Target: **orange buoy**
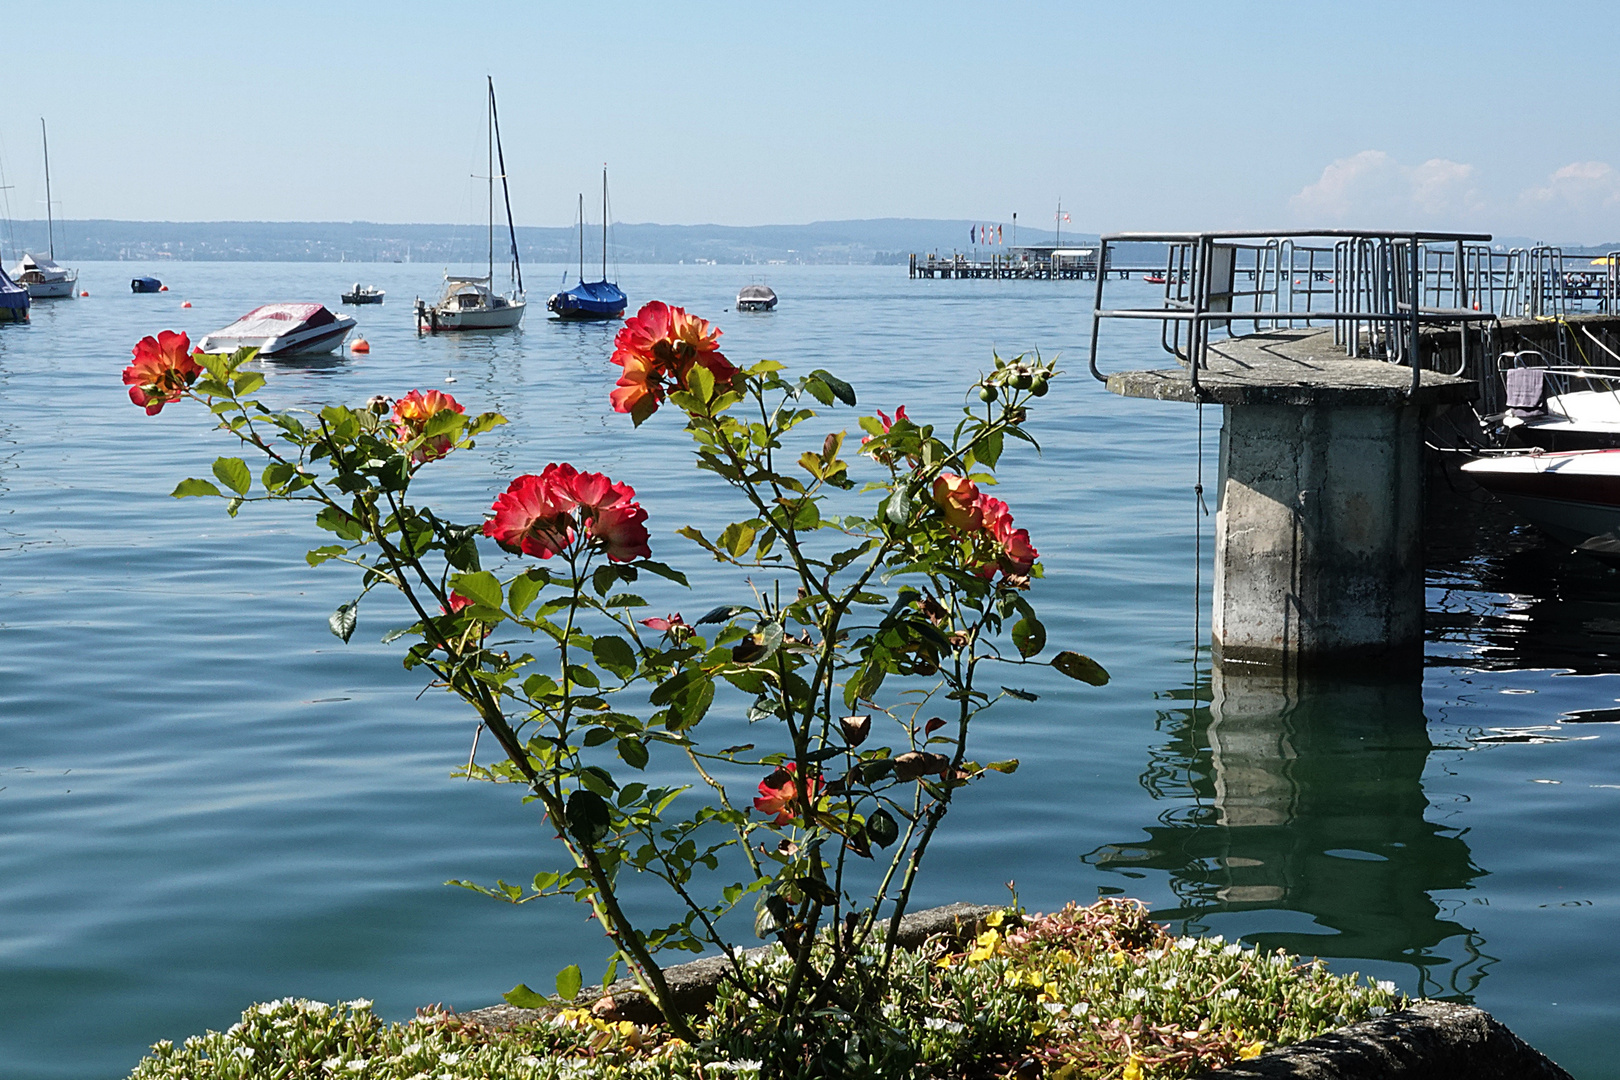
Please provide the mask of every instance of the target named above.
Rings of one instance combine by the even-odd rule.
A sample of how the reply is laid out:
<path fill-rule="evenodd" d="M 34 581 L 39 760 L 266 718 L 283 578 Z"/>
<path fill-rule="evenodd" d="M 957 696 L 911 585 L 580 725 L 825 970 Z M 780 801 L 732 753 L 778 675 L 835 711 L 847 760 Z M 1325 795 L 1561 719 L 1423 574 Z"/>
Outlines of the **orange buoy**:
<path fill-rule="evenodd" d="M 169 291 L 168 286 L 164 285 L 159 288 L 159 292 L 165 292 Z"/>
<path fill-rule="evenodd" d="M 88 291 L 89 290 L 85 290 L 80 293 L 81 298 L 86 298 L 90 295 Z"/>
<path fill-rule="evenodd" d="M 184 301 L 181 306 L 183 308 L 191 308 L 192 305 L 190 301 Z"/>
<path fill-rule="evenodd" d="M 350 347 L 352 352 L 357 353 L 370 353 L 370 346 L 366 339 L 359 337 L 352 342 Z"/>

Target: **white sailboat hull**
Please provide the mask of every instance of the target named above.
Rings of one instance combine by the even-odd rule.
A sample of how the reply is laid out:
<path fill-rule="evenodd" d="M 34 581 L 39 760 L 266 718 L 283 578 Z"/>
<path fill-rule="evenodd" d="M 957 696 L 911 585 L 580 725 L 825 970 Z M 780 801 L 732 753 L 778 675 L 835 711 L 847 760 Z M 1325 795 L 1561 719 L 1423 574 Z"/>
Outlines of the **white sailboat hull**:
<path fill-rule="evenodd" d="M 518 300 L 509 302 L 501 307 L 485 308 L 450 309 L 436 307 L 429 309 L 433 328 L 441 331 L 509 329 L 518 326 L 522 321 L 526 305 L 526 301 Z"/>
<path fill-rule="evenodd" d="M 72 297 L 75 291 L 76 275 L 68 280 L 41 282 L 20 282 L 27 290 L 31 299 L 47 299 Z"/>

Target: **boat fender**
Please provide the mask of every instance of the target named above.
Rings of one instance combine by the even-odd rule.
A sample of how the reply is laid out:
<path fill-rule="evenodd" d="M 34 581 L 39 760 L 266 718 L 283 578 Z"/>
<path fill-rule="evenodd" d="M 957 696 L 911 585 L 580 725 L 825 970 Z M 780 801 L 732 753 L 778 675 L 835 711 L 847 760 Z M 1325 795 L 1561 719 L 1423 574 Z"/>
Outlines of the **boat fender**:
<path fill-rule="evenodd" d="M 350 348 L 353 353 L 370 353 L 370 346 L 366 339 L 361 337 L 354 340 L 351 344 Z"/>

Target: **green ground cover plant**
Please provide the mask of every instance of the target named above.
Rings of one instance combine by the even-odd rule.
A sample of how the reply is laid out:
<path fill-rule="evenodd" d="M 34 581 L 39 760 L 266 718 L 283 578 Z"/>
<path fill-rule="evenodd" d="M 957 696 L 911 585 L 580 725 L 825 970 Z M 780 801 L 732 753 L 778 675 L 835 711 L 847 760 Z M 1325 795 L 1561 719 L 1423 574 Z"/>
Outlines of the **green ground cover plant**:
<path fill-rule="evenodd" d="M 1025 915 L 1011 909 L 991 915 L 982 934 L 965 943 L 935 942 L 895 956 L 878 1007 L 856 1014 L 831 1007 L 813 1018 L 820 1029 L 797 1062 L 777 1061 L 778 1075 L 846 1075 L 898 1080 L 979 1077 L 1156 1080 L 1186 1077 L 1397 1008 L 1403 1003 L 1390 984 L 1330 974 L 1322 963 L 1209 938 L 1172 937 L 1135 902 L 1111 899 L 1046 915 Z M 407 1023 L 386 1024 L 362 1001 L 328 1005 L 288 999 L 254 1006 L 231 1029 L 155 1046 L 130 1080 L 709 1080 L 773 1075 L 766 1056 L 774 1044 L 774 1017 L 738 984 L 727 982 L 708 1014 L 693 1019 L 693 1042 L 674 1035 L 667 1026 L 609 1020 L 564 1000 L 547 1001 L 532 1021 L 501 1031 L 434 1008 Z M 792 978 L 794 958 L 780 946 L 744 962 L 759 979 L 780 989 Z M 876 967 L 883 954 L 870 945 L 855 962 Z M 831 947 L 822 939 L 811 952 L 823 961 Z"/>

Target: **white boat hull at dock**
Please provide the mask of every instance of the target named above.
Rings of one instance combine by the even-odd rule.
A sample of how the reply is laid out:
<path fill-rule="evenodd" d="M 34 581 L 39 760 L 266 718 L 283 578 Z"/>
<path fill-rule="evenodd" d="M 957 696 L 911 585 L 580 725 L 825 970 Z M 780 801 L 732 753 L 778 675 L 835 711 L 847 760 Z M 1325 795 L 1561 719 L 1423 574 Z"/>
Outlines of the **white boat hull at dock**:
<path fill-rule="evenodd" d="M 1584 552 L 1611 560 L 1620 559 L 1620 449 L 1555 453 L 1531 453 L 1480 458 L 1464 465 L 1461 470 L 1544 532 Z"/>

